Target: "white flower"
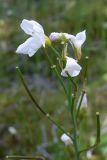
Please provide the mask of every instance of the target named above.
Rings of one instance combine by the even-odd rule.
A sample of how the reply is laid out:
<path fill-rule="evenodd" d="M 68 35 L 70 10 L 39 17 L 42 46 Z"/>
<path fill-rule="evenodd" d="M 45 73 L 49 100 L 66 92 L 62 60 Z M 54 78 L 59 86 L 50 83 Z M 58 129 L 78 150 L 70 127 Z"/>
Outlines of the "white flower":
<path fill-rule="evenodd" d="M 11 126 L 7 128 L 9 129 L 7 130 L 11 133 L 9 134 L 16 135 L 17 133 L 17 132 L 15 128 Z"/>
<path fill-rule="evenodd" d="M 87 98 L 87 94 L 85 93 L 82 100 L 81 104 L 81 108 L 87 108 L 88 106 Z M 79 99 L 77 103 L 77 108 L 80 102 L 82 94 L 79 98 Z"/>
<path fill-rule="evenodd" d="M 68 73 L 71 77 L 75 77 L 75 76 L 79 75 L 81 69 L 82 69 L 80 65 L 79 65 L 75 59 L 68 57 L 66 57 L 66 65 L 64 69 L 62 70 L 61 75 L 65 77 L 69 77 L 68 76 L 66 72 L 68 72 Z"/>
<path fill-rule="evenodd" d="M 66 38 L 71 42 L 76 50 L 77 58 L 80 59 L 81 57 L 81 48 L 86 39 L 86 31 L 85 30 L 77 34 L 76 35 L 76 36 L 68 34 L 65 34 Z"/>
<path fill-rule="evenodd" d="M 65 145 L 69 145 L 73 143 L 70 137 L 65 134 L 62 134 L 61 139 L 62 143 L 63 141 Z"/>
<path fill-rule="evenodd" d="M 39 48 L 43 45 L 44 48 L 45 46 L 45 36 L 43 28 L 40 24 L 35 21 L 31 20 L 28 20 L 24 19 L 21 24 L 20 26 L 25 33 L 31 36 L 31 37 L 26 40 L 23 44 L 19 45 L 19 46 L 16 51 L 16 53 L 23 54 L 28 54 L 30 57 L 34 55 Z"/>

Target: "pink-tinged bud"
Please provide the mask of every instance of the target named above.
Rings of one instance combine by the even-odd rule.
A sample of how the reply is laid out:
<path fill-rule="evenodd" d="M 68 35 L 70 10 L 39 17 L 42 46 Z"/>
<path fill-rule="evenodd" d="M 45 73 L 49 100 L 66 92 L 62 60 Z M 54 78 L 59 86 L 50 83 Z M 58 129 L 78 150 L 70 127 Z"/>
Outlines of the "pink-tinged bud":
<path fill-rule="evenodd" d="M 49 37 L 52 42 L 53 40 L 53 42 L 58 40 L 60 36 L 60 33 L 56 32 L 52 32 Z"/>

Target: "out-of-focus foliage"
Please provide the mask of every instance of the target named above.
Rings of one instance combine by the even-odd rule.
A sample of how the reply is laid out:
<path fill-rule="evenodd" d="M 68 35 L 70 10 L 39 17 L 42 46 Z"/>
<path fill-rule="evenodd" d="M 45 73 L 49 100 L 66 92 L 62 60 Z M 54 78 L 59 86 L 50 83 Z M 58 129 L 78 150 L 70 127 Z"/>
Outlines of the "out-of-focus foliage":
<path fill-rule="evenodd" d="M 89 101 L 89 114 L 87 117 L 87 126 L 86 123 L 86 116 L 81 122 L 81 134 L 82 132 L 81 142 L 84 142 L 83 147 L 85 147 L 85 144 L 90 144 L 93 137 L 95 137 L 95 111 L 101 111 L 102 129 L 102 141 L 99 149 L 97 148 L 94 152 L 94 159 L 100 160 L 102 158 L 106 160 L 107 148 L 106 146 L 107 142 L 106 134 L 107 134 L 107 121 L 106 117 L 107 111 L 106 107 L 107 103 L 106 101 L 107 93 L 107 0 L 90 0 L 89 2 L 85 0 L 0 0 L 0 157 L 10 154 L 34 155 L 38 153 L 43 154 L 49 158 L 47 159 L 62 160 L 68 159 L 67 153 L 63 145 L 60 141 L 60 137 L 61 133 L 38 112 L 34 110 L 21 85 L 18 81 L 15 69 L 16 64 L 21 67 L 29 83 L 32 92 L 36 95 L 39 102 L 48 112 L 54 116 L 57 121 L 58 121 L 69 130 L 71 125 L 66 108 L 66 102 L 63 94 L 57 89 L 58 85 L 54 82 L 55 77 L 51 74 L 51 80 L 48 78 L 50 74 L 50 69 L 45 62 L 45 57 L 42 49 L 34 56 L 31 59 L 26 56 L 20 56 L 15 54 L 15 51 L 18 45 L 24 41 L 27 37 L 20 28 L 21 19 L 33 19 L 41 23 L 44 28 L 46 35 L 49 35 L 52 31 L 61 32 L 67 32 L 73 34 L 75 34 L 85 29 L 87 34 L 87 41 L 83 48 L 83 57 L 89 55 L 89 83 L 88 87 Z M 17 135 L 11 135 L 8 131 L 8 126 L 14 126 L 17 131 Z"/>

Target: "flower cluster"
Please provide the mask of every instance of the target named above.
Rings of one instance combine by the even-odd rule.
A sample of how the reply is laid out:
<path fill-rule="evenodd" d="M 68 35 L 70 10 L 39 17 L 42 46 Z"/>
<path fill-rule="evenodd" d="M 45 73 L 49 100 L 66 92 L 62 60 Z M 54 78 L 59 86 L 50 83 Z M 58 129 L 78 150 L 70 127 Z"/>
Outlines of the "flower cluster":
<path fill-rule="evenodd" d="M 79 123 L 78 119 L 81 119 L 82 115 L 86 113 L 88 105 L 87 98 L 87 93 L 86 89 L 87 81 L 87 73 L 88 67 L 87 60 L 85 68 L 86 67 L 84 71 L 84 78 L 82 92 L 77 102 L 78 90 L 78 88 L 80 88 L 76 81 L 72 78 L 78 76 L 82 68 L 79 64 L 78 62 L 81 58 L 82 54 L 82 46 L 86 39 L 86 32 L 85 30 L 79 33 L 75 36 L 67 33 L 63 33 L 53 32 L 49 36 L 46 36 L 43 27 L 37 22 L 32 20 L 28 20 L 24 19 L 20 25 L 23 31 L 30 36 L 23 44 L 19 45 L 19 46 L 16 51 L 19 54 L 25 54 L 29 55 L 29 57 L 33 56 L 38 50 L 39 48 L 44 47 L 45 53 L 50 64 L 52 69 L 53 69 L 65 93 L 67 100 L 67 105 L 70 112 L 72 123 L 72 134 L 69 132 L 53 119 L 53 117 L 40 106 L 33 95 L 32 94 L 27 85 L 23 77 L 23 75 L 18 66 L 17 70 L 22 83 L 31 100 L 34 104 L 37 109 L 49 120 L 54 124 L 56 125 L 59 130 L 63 133 L 61 136 L 61 140 L 65 145 L 65 146 L 70 154 L 71 157 L 75 156 L 76 160 L 80 160 L 80 153 L 81 153 L 88 150 L 91 152 L 87 152 L 87 158 L 92 158 L 92 151 L 93 150 L 89 150 L 95 148 L 100 142 L 100 117 L 99 112 L 96 112 L 96 122 L 97 127 L 96 128 L 97 134 L 95 144 L 89 147 L 90 148 L 81 149 L 80 141 L 81 143 L 80 133 L 78 125 Z M 57 59 L 59 63 L 59 67 L 57 70 L 57 66 L 53 64 L 52 58 L 50 57 L 46 51 L 48 45 L 57 56 Z M 68 43 L 70 47 L 71 46 L 74 54 L 74 58 L 68 56 Z M 9 131 L 10 133 L 14 135 L 16 134 L 16 130 L 10 126 Z M 66 77 L 64 78 L 69 77 L 67 79 L 69 83 L 68 85 L 65 84 L 61 76 Z M 56 50 L 57 49 L 52 46 L 56 46 L 54 45 L 59 44 L 61 49 L 61 52 Z M 59 72 L 59 68 L 61 69 L 60 74 Z M 88 57 L 85 59 L 88 60 Z"/>
<path fill-rule="evenodd" d="M 69 57 L 65 54 L 64 58 L 66 63 L 65 62 L 65 66 L 62 68 L 61 75 L 65 77 L 68 77 L 68 74 L 72 77 L 78 76 L 82 68 L 78 63 L 77 60 L 80 60 L 81 56 L 81 48 L 86 39 L 86 32 L 84 31 L 82 31 L 75 36 L 67 33 L 59 33 L 55 32 L 51 33 L 49 37 L 50 41 L 54 43 L 54 42 L 58 41 L 68 44 L 66 43 L 70 43 L 74 50 L 75 55 L 76 59 L 76 60 L 70 57 Z M 22 44 L 17 48 L 16 53 L 22 54 L 26 54 L 30 56 L 29 57 L 33 56 L 37 51 L 37 50 L 43 46 L 45 49 L 46 41 L 46 35 L 45 35 L 43 27 L 37 22 L 32 20 L 28 20 L 24 19 L 21 24 L 20 26 L 25 33 L 31 36 Z"/>

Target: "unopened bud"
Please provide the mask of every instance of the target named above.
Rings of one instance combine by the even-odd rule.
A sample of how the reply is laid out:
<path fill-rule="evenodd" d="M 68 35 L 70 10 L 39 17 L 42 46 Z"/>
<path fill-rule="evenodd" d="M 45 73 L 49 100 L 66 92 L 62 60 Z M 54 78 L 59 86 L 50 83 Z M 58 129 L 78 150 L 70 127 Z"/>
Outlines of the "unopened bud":
<path fill-rule="evenodd" d="M 85 93 L 83 96 L 81 104 L 81 108 L 87 108 L 88 106 L 87 98 L 87 94 Z M 78 108 L 81 98 L 82 95 L 81 94 L 77 103 L 77 106 Z"/>
<path fill-rule="evenodd" d="M 45 45 L 47 46 L 51 46 L 51 41 L 46 35 L 45 37 Z"/>
<path fill-rule="evenodd" d="M 52 42 L 56 42 L 57 41 L 61 42 L 61 44 L 65 44 L 63 43 L 67 42 L 67 37 L 66 39 L 65 33 L 52 32 L 49 37 Z"/>
<path fill-rule="evenodd" d="M 63 141 L 66 146 L 67 146 L 72 144 L 72 140 L 71 139 L 68 135 L 64 134 L 61 136 L 62 143 Z"/>
<path fill-rule="evenodd" d="M 52 32 L 49 37 L 52 42 L 57 41 L 59 39 L 60 35 L 60 33 L 54 32 Z"/>

